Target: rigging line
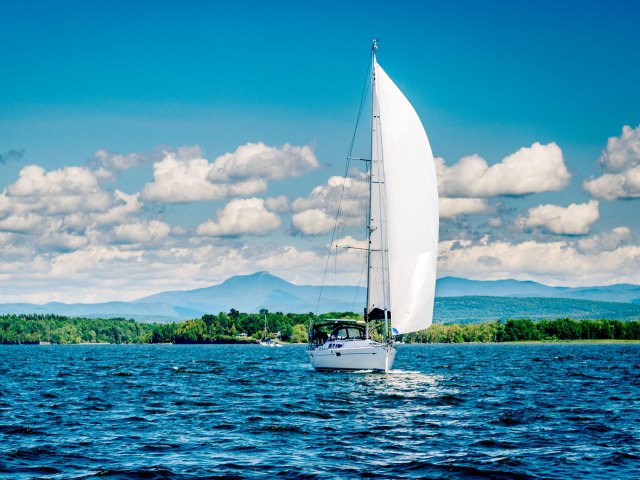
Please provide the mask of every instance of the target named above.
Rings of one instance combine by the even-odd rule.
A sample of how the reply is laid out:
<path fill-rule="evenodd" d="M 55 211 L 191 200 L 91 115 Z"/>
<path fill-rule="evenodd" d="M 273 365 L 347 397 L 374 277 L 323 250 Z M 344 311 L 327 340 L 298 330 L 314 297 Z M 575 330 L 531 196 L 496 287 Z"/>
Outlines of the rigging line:
<path fill-rule="evenodd" d="M 366 258 L 366 256 L 365 256 L 359 277 L 353 302 L 351 311 L 355 311 L 355 306 L 360 288 L 361 283 L 363 274 L 367 265 Z"/>
<path fill-rule="evenodd" d="M 346 218 L 350 218 L 354 208 L 363 193 L 366 195 L 366 188 L 361 188 L 357 191 L 353 202 L 351 202 L 351 206 L 345 217 Z M 342 225 L 341 229 L 339 229 L 337 236 L 340 237 L 344 234 L 345 231 L 348 226 L 346 220 Z M 367 187 L 364 183 L 362 187 Z"/>
<path fill-rule="evenodd" d="M 332 246 L 334 241 L 338 226 L 341 210 L 342 200 L 345 189 L 346 180 L 348 173 L 356 136 L 367 94 L 369 82 L 369 73 L 371 68 L 373 52 L 372 52 L 368 62 L 369 66 L 366 75 L 361 97 L 353 135 L 348 152 L 347 159 L 341 192 L 339 202 L 330 243 L 329 245 L 327 257 L 317 304 L 315 314 L 317 315 L 324 288 Z"/>
<path fill-rule="evenodd" d="M 337 300 L 337 288 L 336 284 L 337 280 L 337 266 L 338 250 L 338 246 L 336 245 L 334 261 L 334 271 L 333 300 L 334 309 L 336 308 Z"/>

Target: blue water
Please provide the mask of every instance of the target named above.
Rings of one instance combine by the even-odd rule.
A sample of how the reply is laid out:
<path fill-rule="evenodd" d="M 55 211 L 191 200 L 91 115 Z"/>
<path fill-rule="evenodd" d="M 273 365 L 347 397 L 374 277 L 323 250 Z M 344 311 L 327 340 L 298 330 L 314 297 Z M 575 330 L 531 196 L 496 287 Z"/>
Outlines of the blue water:
<path fill-rule="evenodd" d="M 0 346 L 0 477 L 5 478 L 299 478 L 583 478 L 640 478 L 640 344 L 586 345 L 575 344 L 523 345 L 399 345 L 395 370 L 388 374 L 364 373 L 316 373 L 309 368 L 302 345 L 271 349 L 251 345 L 171 346 Z"/>

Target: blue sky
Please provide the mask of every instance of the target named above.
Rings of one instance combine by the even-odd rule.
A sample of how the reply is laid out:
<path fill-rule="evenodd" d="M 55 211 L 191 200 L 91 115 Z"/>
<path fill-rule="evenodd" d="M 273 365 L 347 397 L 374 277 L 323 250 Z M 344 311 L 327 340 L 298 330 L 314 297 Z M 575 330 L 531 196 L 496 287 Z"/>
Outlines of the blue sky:
<path fill-rule="evenodd" d="M 0 101 L 0 287 L 0 301 L 87 301 L 132 298 L 165 289 L 192 288 L 212 284 L 234 274 L 266 269 L 298 283 L 319 283 L 329 239 L 322 222 L 333 215 L 330 178 L 342 174 L 367 65 L 371 38 L 380 37 L 379 61 L 414 105 L 428 132 L 435 155 L 443 159 L 441 196 L 448 198 L 441 224 L 440 274 L 479 278 L 522 278 L 557 284 L 640 283 L 640 187 L 635 176 L 640 160 L 640 62 L 637 50 L 638 2 L 187 2 L 27 2 L 2 2 Z M 198 186 L 173 185 L 194 193 L 179 202 L 158 192 L 171 190 L 171 181 L 197 164 L 206 170 L 228 152 L 233 157 L 224 164 L 236 174 L 212 180 L 221 190 L 211 191 L 204 177 Z M 514 181 L 497 166 L 517 151 L 515 162 L 527 166 L 521 173 L 541 181 L 527 190 L 509 190 Z M 358 283 L 361 259 L 345 255 L 337 275 L 342 283 Z M 475 183 L 462 181 L 481 156 L 488 173 Z M 356 224 L 348 234 L 361 241 L 362 229 Z M 236 170 L 245 159 L 253 173 Z M 557 175 L 558 183 L 545 181 L 545 175 Z"/>

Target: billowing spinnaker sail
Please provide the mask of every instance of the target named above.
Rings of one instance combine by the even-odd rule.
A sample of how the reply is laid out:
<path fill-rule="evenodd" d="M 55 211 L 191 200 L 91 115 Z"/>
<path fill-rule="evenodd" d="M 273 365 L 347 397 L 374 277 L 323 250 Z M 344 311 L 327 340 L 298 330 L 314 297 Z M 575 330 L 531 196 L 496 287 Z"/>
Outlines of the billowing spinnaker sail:
<path fill-rule="evenodd" d="M 439 220 L 437 181 L 433 156 L 427 135 L 417 114 L 407 99 L 380 66 L 375 63 L 375 92 L 378 107 L 386 199 L 386 231 L 388 246 L 391 321 L 394 333 L 400 334 L 417 331 L 428 327 L 432 322 L 435 289 Z"/>

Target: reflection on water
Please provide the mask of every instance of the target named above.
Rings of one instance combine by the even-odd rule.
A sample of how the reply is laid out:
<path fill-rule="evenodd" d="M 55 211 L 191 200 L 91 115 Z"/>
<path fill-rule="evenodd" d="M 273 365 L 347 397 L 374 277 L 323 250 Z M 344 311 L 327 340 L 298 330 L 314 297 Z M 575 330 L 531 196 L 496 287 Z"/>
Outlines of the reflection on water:
<path fill-rule="evenodd" d="M 387 373 L 320 373 L 310 369 L 303 346 L 288 346 L 267 352 L 258 346 L 32 346 L 0 347 L 0 475 L 9 478 L 232 478 L 360 478 L 364 476 L 387 478 L 636 478 L 640 439 L 640 345 L 399 345 L 394 371 Z"/>

